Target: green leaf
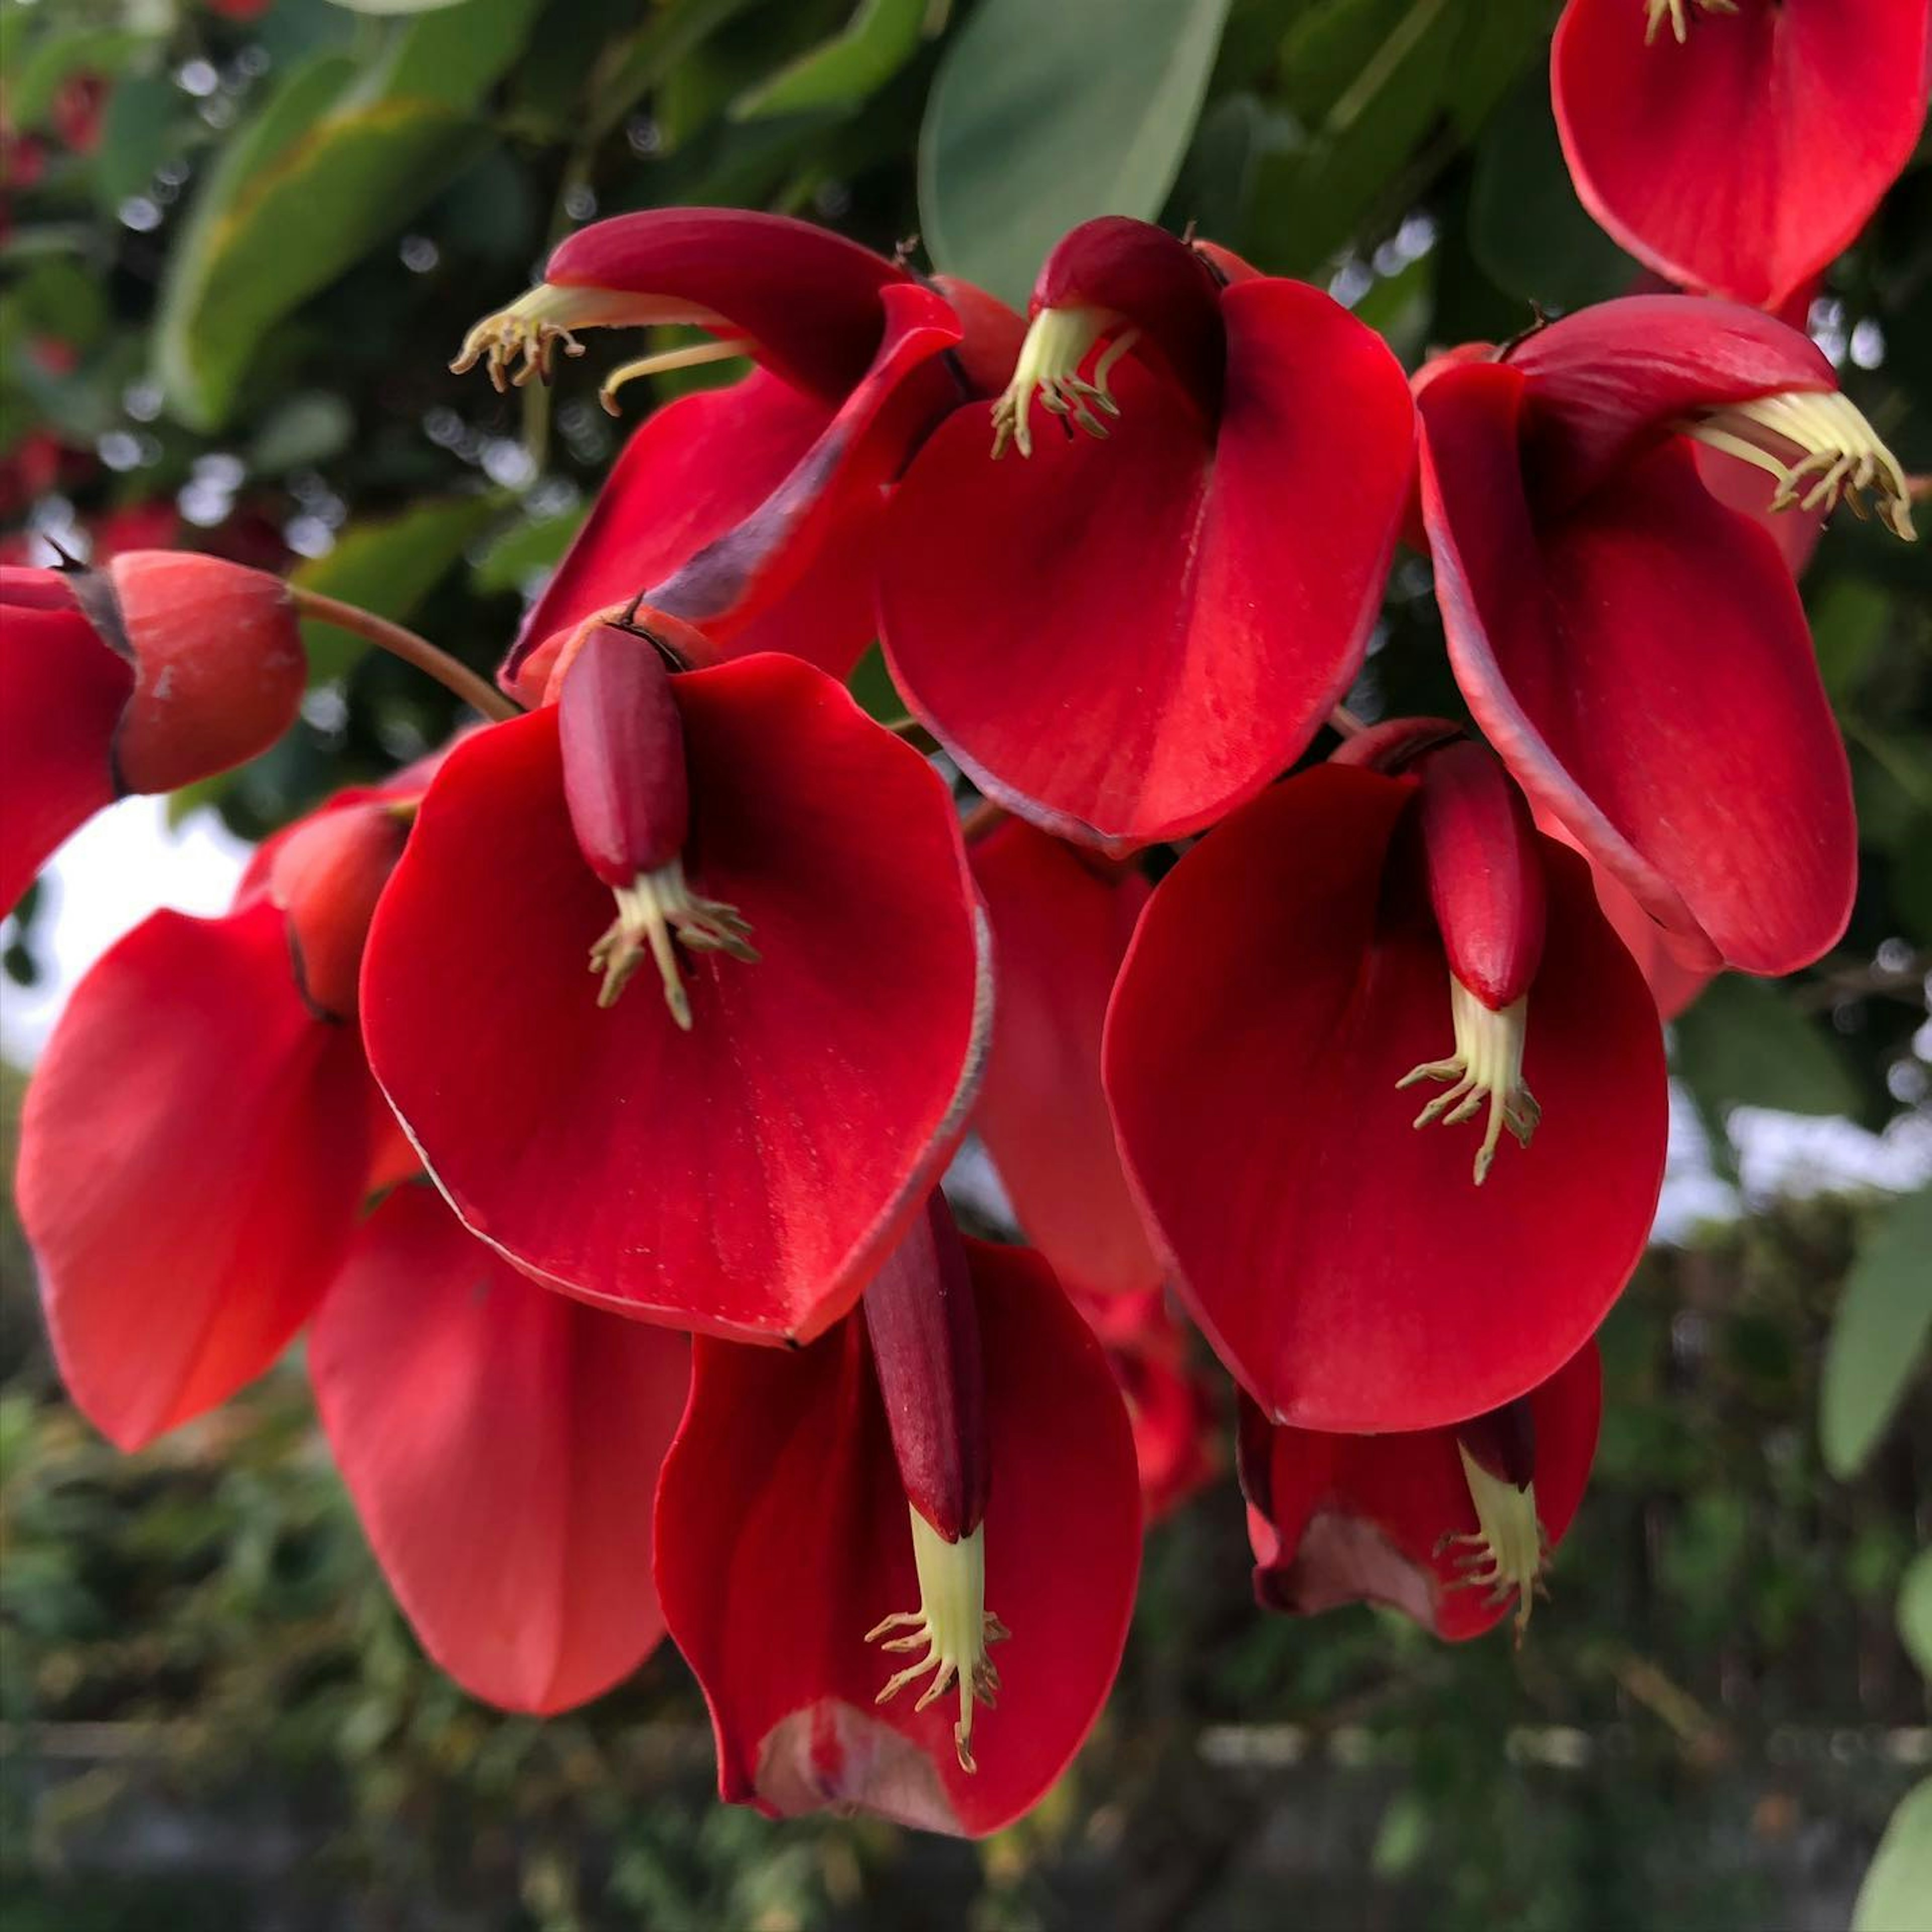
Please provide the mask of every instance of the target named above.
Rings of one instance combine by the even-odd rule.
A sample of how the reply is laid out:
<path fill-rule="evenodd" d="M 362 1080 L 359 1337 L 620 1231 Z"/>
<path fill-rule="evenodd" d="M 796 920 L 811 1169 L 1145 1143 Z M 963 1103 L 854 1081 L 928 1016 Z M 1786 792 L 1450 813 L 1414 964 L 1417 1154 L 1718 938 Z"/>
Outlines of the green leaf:
<path fill-rule="evenodd" d="M 1558 142 L 1546 73 L 1540 67 L 1525 77 L 1491 118 L 1476 154 L 1468 220 L 1469 243 L 1476 261 L 1499 287 L 1529 304 L 1567 310 L 1622 292 L 1640 272 L 1637 265 L 1597 226 L 1576 197 Z"/>
<path fill-rule="evenodd" d="M 469 544 L 502 512 L 504 500 L 495 495 L 434 500 L 418 503 L 395 517 L 351 525 L 326 555 L 302 563 L 290 576 L 295 586 L 350 602 L 380 616 L 400 621 L 407 617 L 456 563 Z M 326 625 L 310 622 L 303 626 L 313 683 L 342 676 L 368 647 L 363 641 Z"/>
<path fill-rule="evenodd" d="M 354 434 L 354 415 L 347 401 L 329 390 L 309 390 L 288 397 L 268 414 L 250 442 L 245 457 L 250 470 L 260 476 L 277 476 L 327 460 L 346 447 Z"/>
<path fill-rule="evenodd" d="M 1903 1644 L 1921 1675 L 1932 1682 L 1932 1549 L 1920 1552 L 1906 1570 L 1899 1592 L 1896 1612 L 1898 1625 Z"/>
<path fill-rule="evenodd" d="M 1843 1481 L 1857 1474 L 1880 1438 L 1918 1369 L 1932 1321 L 1932 1186 L 1893 1202 L 1870 1222 L 1862 1237 L 1828 1338 L 1821 1380 L 1820 1432 L 1825 1463 L 1832 1475 Z"/>
<path fill-rule="evenodd" d="M 1715 1110 L 1747 1104 L 1807 1114 L 1850 1114 L 1858 1107 L 1859 1092 L 1832 1035 L 1797 1012 L 1784 992 L 1771 983 L 1737 975 L 1725 975 L 1712 982 L 1702 997 L 1675 1022 L 1675 1070 L 1703 1104 Z"/>
<path fill-rule="evenodd" d="M 1016 303 L 1024 300 L 1044 256 L 1067 230 L 1091 216 L 1111 213 L 1154 219 L 1172 186 L 1200 109 L 1229 0 L 983 0 L 945 50 L 919 139 L 919 199 L 923 236 L 935 264 Z"/>
<path fill-rule="evenodd" d="M 740 120 L 856 104 L 875 92 L 909 61 L 922 38 L 929 0 L 860 0 L 857 9 L 843 31 L 782 68 L 770 79 L 740 96 L 730 108 L 731 118 Z"/>
<path fill-rule="evenodd" d="M 1908 1792 L 1892 1816 L 1860 1889 L 1853 1914 L 1851 1932 L 1926 1932 L 1929 1900 L 1932 1900 L 1932 1779 L 1927 1779 Z"/>
<path fill-rule="evenodd" d="M 361 107 L 330 106 L 350 63 L 326 56 L 316 68 L 298 74 L 265 110 L 261 122 L 231 148 L 197 206 L 189 231 L 170 257 L 155 327 L 157 367 L 172 412 L 190 427 L 212 433 L 227 421 L 248 364 L 265 332 L 305 298 L 328 284 L 429 200 L 476 153 L 478 136 L 458 112 L 436 100 L 386 98 Z"/>
<path fill-rule="evenodd" d="M 96 197 L 103 207 L 110 210 L 147 188 L 169 152 L 182 96 L 171 80 L 165 74 L 132 74 L 118 81 L 110 94 L 103 117 L 100 142 L 94 160 Z"/>
<path fill-rule="evenodd" d="M 436 101 L 458 111 L 473 110 L 524 51 L 543 0 L 463 0 L 460 5 L 442 7 L 411 22 L 401 34 L 394 52 L 358 92 L 364 100 L 405 99 Z"/>
<path fill-rule="evenodd" d="M 1834 704 L 1841 704 L 1851 695 L 1886 639 L 1891 615 L 1891 597 L 1883 586 L 1861 576 L 1837 576 L 1807 599 L 1820 670 Z"/>
<path fill-rule="evenodd" d="M 105 27 L 86 27 L 70 31 L 55 31 L 37 38 L 17 63 L 11 63 L 7 76 L 9 122 L 20 130 L 34 130 L 45 123 L 63 83 L 81 74 L 117 74 L 152 44 L 154 37 L 140 32 Z"/>
<path fill-rule="evenodd" d="M 332 4 L 357 13 L 378 16 L 410 14 L 445 10 L 464 3 L 464 0 L 332 0 Z"/>
<path fill-rule="evenodd" d="M 554 567 L 560 560 L 588 512 L 588 506 L 581 505 L 558 514 L 514 524 L 490 542 L 471 568 L 471 582 L 481 594 L 500 594 L 520 589 L 530 578 Z"/>

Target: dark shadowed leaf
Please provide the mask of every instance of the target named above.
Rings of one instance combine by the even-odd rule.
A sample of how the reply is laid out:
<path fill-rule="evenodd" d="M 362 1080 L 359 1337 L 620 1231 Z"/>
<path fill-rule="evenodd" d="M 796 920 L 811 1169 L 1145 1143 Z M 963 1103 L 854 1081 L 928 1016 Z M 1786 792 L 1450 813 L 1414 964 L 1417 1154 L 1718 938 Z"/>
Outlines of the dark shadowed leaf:
<path fill-rule="evenodd" d="M 1918 1372 L 1932 1318 L 1932 1186 L 1891 1203 L 1868 1227 L 1846 1282 L 1827 1343 L 1820 1394 L 1820 1433 L 1826 1466 L 1840 1480 L 1855 1475 L 1881 1437 Z"/>

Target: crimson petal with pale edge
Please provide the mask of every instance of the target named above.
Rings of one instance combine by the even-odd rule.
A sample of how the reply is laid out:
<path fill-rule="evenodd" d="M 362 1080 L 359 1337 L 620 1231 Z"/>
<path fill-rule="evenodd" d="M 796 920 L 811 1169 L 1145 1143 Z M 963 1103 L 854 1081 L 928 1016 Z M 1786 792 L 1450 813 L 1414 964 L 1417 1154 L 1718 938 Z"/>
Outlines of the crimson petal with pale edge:
<path fill-rule="evenodd" d="M 1680 46 L 1666 23 L 1646 46 L 1642 12 L 1633 0 L 1570 0 L 1552 46 L 1552 98 L 1566 158 L 1579 195 L 1596 220 L 1624 248 L 1669 280 L 1770 308 L 1850 244 L 1910 160 L 1926 115 L 1928 10 L 1923 0 L 1749 0 L 1735 16 L 1701 17 L 1694 0 L 1684 0 L 1690 31 Z"/>
<path fill-rule="evenodd" d="M 1374 619 L 1413 469 L 1413 416 L 1399 368 L 1381 340 L 1324 295 L 1293 283 L 1256 278 L 1222 295 L 1228 362 L 1219 430 L 1208 428 L 1181 388 L 1129 359 L 1113 375 L 1120 413 L 1105 443 L 1041 428 L 1032 457 L 992 463 L 988 418 L 976 408 L 956 412 L 922 450 L 888 508 L 880 622 L 894 677 L 913 710 L 989 794 L 1058 836 L 1118 848 L 1179 836 L 1211 823 L 1292 763 L 1356 674 Z"/>
<path fill-rule="evenodd" d="M 440 1666 L 475 1695 L 507 1708 L 549 1714 L 588 1700 L 627 1676 L 656 1648 L 664 1628 L 650 1580 L 652 1495 L 688 1394 L 689 1348 L 684 1336 L 586 1308 L 529 1281 L 466 1232 L 430 1189 L 406 1186 L 391 1196 L 365 1225 L 310 1327 L 308 1360 L 325 1430 L 380 1562 L 424 1646 Z"/>
<path fill-rule="evenodd" d="M 166 911 L 154 914 L 104 956 L 77 988 L 33 1076 L 23 1112 L 18 1196 L 22 1222 L 34 1251 L 56 1360 L 75 1403 L 117 1446 L 130 1450 L 223 1400 L 270 1365 L 315 1305 L 350 1242 L 370 1160 L 372 1096 L 355 1029 L 313 1017 L 296 990 L 282 914 L 260 902 L 224 920 L 201 920 Z"/>
<path fill-rule="evenodd" d="M 1554 814 L 1652 916 L 1680 933 L 1703 937 L 1727 964 L 1749 972 L 1781 975 L 1816 959 L 1843 933 L 1856 886 L 1856 842 L 1848 766 L 1817 670 L 1801 602 L 1778 548 L 1760 526 L 1712 498 L 1681 440 L 1632 461 L 1566 514 L 1539 523 L 1525 494 L 1517 450 L 1525 379 L 1507 365 L 1472 364 L 1444 372 L 1424 392 L 1423 500 L 1452 668 L 1477 721 L 1535 805 Z"/>
<path fill-rule="evenodd" d="M 59 580 L 44 571 L 0 571 L 0 916 L 12 910 L 46 861 L 67 837 L 118 796 L 112 759 L 115 732 L 135 686 L 134 667 L 102 641 Z"/>
<path fill-rule="evenodd" d="M 1126 1294 L 1157 1286 L 1162 1276 L 1123 1177 L 1100 1078 L 1100 1047 L 1107 1000 L 1149 887 L 1137 873 L 1106 880 L 1074 849 L 1021 822 L 1010 820 L 971 847 L 971 862 L 993 925 L 1000 989 L 993 1043 L 975 1120 L 1023 1228 L 1072 1289 Z"/>
<path fill-rule="evenodd" d="M 1550 905 L 1544 958 L 1529 1000 L 1524 1078 L 1544 1109 L 1532 1147 L 1505 1146 L 1485 1185 L 1473 1185 L 1470 1166 L 1478 1127 L 1413 1129 L 1419 1099 L 1396 1082 L 1450 1048 L 1449 977 L 1420 881 L 1390 877 L 1391 843 L 1412 788 L 1369 771 L 1332 766 L 1314 769 L 1270 792 L 1190 852 L 1156 890 L 1131 947 L 1108 1016 L 1104 1070 L 1128 1177 L 1176 1266 L 1179 1290 L 1226 1364 L 1276 1420 L 1348 1433 L 1429 1428 L 1499 1407 L 1551 1374 L 1594 1329 L 1642 1254 L 1662 1178 L 1668 1108 L 1660 1028 L 1644 981 L 1603 918 L 1579 857 L 1543 841 Z"/>
<path fill-rule="evenodd" d="M 1303 1616 L 1362 1600 L 1390 1604 L 1450 1642 L 1480 1636 L 1513 1612 L 1514 1598 L 1493 1603 L 1481 1588 L 1458 1586 L 1474 1544 L 1443 1544 L 1444 1536 L 1475 1532 L 1478 1522 L 1453 1428 L 1376 1436 L 1336 1436 L 1269 1426 L 1244 1398 L 1240 1467 L 1249 1504 L 1257 1595 L 1268 1606 Z M 1598 1440 L 1601 1377 L 1594 1342 L 1531 1393 L 1536 1514 L 1552 1550 L 1562 1542 L 1580 1505 Z"/>
<path fill-rule="evenodd" d="M 1137 1578 L 1142 1522 L 1134 1450 L 1125 1413 L 1097 1342 L 1035 1256 L 968 1241 L 985 1371 L 992 1486 L 985 1520 L 986 1604 L 1013 1633 L 992 1653 L 1003 1682 L 998 1710 L 979 1713 L 974 1738 L 976 1774 L 960 1769 L 952 1742 L 956 1694 L 916 1713 L 916 1686 L 881 1707 L 873 1700 L 898 1659 L 863 1640 L 883 1616 L 918 1606 L 908 1514 L 862 1321 L 852 1319 L 801 1354 L 748 1350 L 701 1339 L 694 1346 L 692 1400 L 658 1491 L 656 1578 L 670 1630 L 705 1689 L 717 1738 L 721 1795 L 778 1816 L 855 1805 L 921 1828 L 979 1837 L 1004 1827 L 1035 1803 L 1079 1747 L 1108 1693 L 1124 1646 Z"/>
<path fill-rule="evenodd" d="M 734 904 L 751 924 L 758 964 L 680 951 L 696 1024 L 680 1033 L 648 973 L 604 1011 L 586 960 L 616 909 L 578 852 L 565 804 L 554 710 L 496 725 L 457 747 L 436 780 L 374 924 L 364 970 L 362 1014 L 372 1066 L 437 1181 L 469 1226 L 539 1280 L 625 1312 L 746 1340 L 809 1339 L 848 1308 L 956 1145 L 979 1078 L 991 1012 L 988 951 L 947 788 L 916 752 L 868 719 L 833 681 L 796 660 L 764 655 L 675 679 L 692 786 L 692 840 L 686 856 L 694 890 Z"/>

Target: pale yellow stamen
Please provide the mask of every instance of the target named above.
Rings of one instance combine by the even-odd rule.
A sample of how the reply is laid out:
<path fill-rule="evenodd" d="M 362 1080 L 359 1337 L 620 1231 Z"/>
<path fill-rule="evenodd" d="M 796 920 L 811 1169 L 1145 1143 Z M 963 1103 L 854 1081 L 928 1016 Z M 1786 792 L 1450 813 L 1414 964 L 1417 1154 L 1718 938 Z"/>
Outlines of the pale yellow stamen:
<path fill-rule="evenodd" d="M 1663 22 L 1668 19 L 1675 41 L 1681 46 L 1688 40 L 1688 21 L 1685 10 L 1685 0 L 1646 0 L 1647 15 L 1645 40 L 1646 46 L 1654 44 Z M 1738 11 L 1736 0 L 1694 0 L 1702 13 L 1733 16 Z"/>
<path fill-rule="evenodd" d="M 708 327 L 724 327 L 721 318 L 694 304 L 656 296 L 589 286 L 568 286 L 538 284 L 508 306 L 484 318 L 470 330 L 450 370 L 460 374 L 484 362 L 493 385 L 500 392 L 536 380 L 549 382 L 559 345 L 567 356 L 585 353 L 574 332 L 600 326 L 646 326 L 679 323 Z"/>
<path fill-rule="evenodd" d="M 1522 1063 L 1526 1033 L 1526 997 L 1498 1011 L 1489 1007 L 1452 975 L 1450 992 L 1455 1050 L 1450 1058 L 1418 1065 L 1396 1084 L 1400 1090 L 1425 1080 L 1452 1082 L 1450 1090 L 1428 1102 L 1413 1123 L 1418 1130 L 1436 1121 L 1453 1126 L 1473 1118 L 1486 1102 L 1489 1111 L 1486 1132 L 1474 1162 L 1474 1180 L 1480 1186 L 1487 1176 L 1505 1126 L 1526 1149 L 1541 1117 L 1541 1109 L 1522 1080 Z"/>
<path fill-rule="evenodd" d="M 1456 1567 L 1462 1574 L 1448 1588 L 1483 1589 L 1491 1606 L 1516 1598 L 1515 1631 L 1519 1644 L 1531 1620 L 1534 1597 L 1549 1594 L 1541 1580 L 1550 1557 L 1548 1541 L 1537 1514 L 1533 1482 L 1521 1490 L 1486 1469 L 1459 1440 L 1457 1450 L 1479 1525 L 1477 1532 L 1446 1535 L 1437 1546 L 1437 1555 L 1453 1546 L 1465 1546 L 1468 1553 L 1458 1559 Z"/>
<path fill-rule="evenodd" d="M 614 889 L 619 917 L 590 950 L 590 966 L 605 976 L 597 998 L 600 1008 L 614 1005 L 648 950 L 659 970 L 667 1005 L 680 1028 L 688 1032 L 694 1024 L 689 1001 L 680 976 L 673 936 L 692 951 L 718 951 L 746 963 L 756 963 L 760 956 L 748 942 L 751 927 L 734 907 L 694 894 L 686 878 L 680 858 L 654 872 L 640 874 L 631 886 Z"/>
<path fill-rule="evenodd" d="M 1688 435 L 1766 471 L 1778 483 L 1771 508 L 1831 511 L 1842 500 L 1860 518 L 1873 514 L 1901 540 L 1913 538 L 1910 490 L 1902 466 L 1856 406 L 1839 392 L 1790 392 L 1713 409 L 1680 425 Z M 1876 499 L 1869 506 L 1864 499 L 1868 491 Z"/>
<path fill-rule="evenodd" d="M 620 366 L 608 375 L 599 390 L 598 400 L 604 411 L 614 416 L 620 414 L 616 395 L 621 387 L 637 379 L 748 356 L 752 346 L 748 338 L 732 338 L 722 340 L 708 340 L 637 358 Z"/>
<path fill-rule="evenodd" d="M 1138 329 L 1123 328 L 1103 352 L 1089 381 L 1078 376 L 1080 365 L 1105 334 L 1120 328 L 1124 318 L 1109 309 L 1078 306 L 1042 309 L 1034 318 L 1023 342 L 1010 382 L 992 406 L 994 459 L 1004 454 L 1010 443 L 1028 458 L 1034 450 L 1029 404 L 1037 391 L 1043 408 L 1102 440 L 1109 432 L 1094 411 L 1118 418 L 1120 411 L 1107 384 L 1113 366 L 1138 338 Z"/>
<path fill-rule="evenodd" d="M 908 1507 L 921 1601 L 919 1611 L 890 1615 L 866 1634 L 866 1642 L 880 1640 L 895 1630 L 907 1633 L 881 1643 L 884 1652 L 903 1654 L 926 1646 L 926 1655 L 890 1678 L 874 1700 L 883 1705 L 914 1681 L 931 1672 L 932 1678 L 916 1701 L 916 1710 L 926 1710 L 957 1682 L 960 1714 L 953 1732 L 959 1764 L 969 1774 L 976 1770 L 970 1744 L 975 1701 L 994 1708 L 1000 1680 L 987 1654 L 988 1647 L 1011 1634 L 996 1616 L 986 1610 L 983 1524 L 958 1541 L 948 1543 L 914 1508 Z"/>

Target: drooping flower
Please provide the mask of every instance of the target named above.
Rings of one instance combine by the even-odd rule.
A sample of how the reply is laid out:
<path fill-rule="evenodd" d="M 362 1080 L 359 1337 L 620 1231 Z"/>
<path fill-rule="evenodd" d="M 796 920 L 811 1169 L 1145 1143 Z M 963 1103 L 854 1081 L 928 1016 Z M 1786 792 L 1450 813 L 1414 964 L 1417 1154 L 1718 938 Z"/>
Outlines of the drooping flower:
<path fill-rule="evenodd" d="M 1600 1376 L 1597 1346 L 1591 1341 L 1543 1384 L 1502 1408 L 1453 1425 L 1412 1432 L 1363 1436 L 1325 1434 L 1272 1425 L 1250 1400 L 1242 1396 L 1238 1460 L 1254 1553 L 1256 1596 L 1264 1607 L 1304 1616 L 1364 1600 L 1393 1606 L 1445 1640 L 1466 1641 L 1511 1616 L 1520 1642 L 1552 1556 L 1568 1530 L 1581 1502 L 1599 1434 Z"/>
<path fill-rule="evenodd" d="M 1660 1033 L 1648 991 L 1598 909 L 1582 860 L 1532 830 L 1523 803 L 1486 752 L 1425 721 L 1384 734 L 1376 770 L 1330 764 L 1288 780 L 1202 841 L 1159 886 L 1137 931 L 1108 1016 L 1104 1072 L 1126 1172 L 1187 1305 L 1225 1363 L 1273 1419 L 1307 1430 L 1354 1433 L 1431 1428 L 1508 1402 L 1551 1374 L 1595 1328 L 1642 1252 L 1662 1178 L 1667 1108 Z"/>
<path fill-rule="evenodd" d="M 1046 1791 L 1083 1741 L 1114 1677 L 1131 1611 L 1142 1534 L 1132 1445 L 1122 1406 L 1098 1346 L 1039 1259 L 1022 1250 L 961 1241 L 937 1196 L 849 1317 L 802 1352 L 745 1348 L 701 1337 L 694 1342 L 692 1400 L 659 1485 L 656 1524 L 656 1583 L 670 1630 L 704 1688 L 717 1739 L 721 1795 L 776 1815 L 855 1806 L 923 1828 L 979 1837 L 1012 1821 Z"/>
<path fill-rule="evenodd" d="M 1552 85 L 1557 126 L 1577 194 L 1597 220 L 1624 249 L 1672 281 L 1772 309 L 1852 242 L 1910 159 L 1926 121 L 1930 10 L 1922 0 L 1569 0 L 1552 44 Z"/>
<path fill-rule="evenodd" d="M 842 676 L 872 638 L 874 553 L 885 490 L 918 436 L 951 409 L 1004 381 L 1020 334 L 1017 318 L 979 292 L 946 281 L 926 285 L 902 266 L 829 231 L 786 218 L 738 210 L 666 208 L 620 216 L 579 230 L 551 255 L 542 283 L 471 331 L 456 368 L 484 362 L 498 384 L 550 377 L 556 352 L 580 353 L 576 332 L 590 328 L 692 325 L 710 339 L 622 365 L 605 382 L 607 407 L 622 383 L 643 374 L 745 356 L 759 366 L 735 385 L 677 399 L 646 419 L 618 460 L 576 542 L 532 611 L 502 670 L 506 688 L 534 702 L 548 674 L 542 647 L 596 611 L 640 596 L 655 609 L 702 628 L 715 650 L 730 656 L 782 650 Z"/>
<path fill-rule="evenodd" d="M 969 847 L 972 866 L 993 927 L 999 990 L 992 1049 L 974 1118 L 1022 1228 L 1072 1293 L 1135 1294 L 1158 1288 L 1162 1277 L 1123 1176 L 1100 1077 L 1101 1040 L 1108 998 L 1149 888 L 1139 873 L 1064 843 L 1018 820 L 1007 820 Z"/>
<path fill-rule="evenodd" d="M 688 1390 L 688 1343 L 681 1334 L 601 1312 L 535 1285 L 470 1234 L 425 1186 L 398 1186 L 362 1227 L 310 1322 L 306 1358 L 324 1429 L 378 1560 L 410 1622 L 434 1660 L 472 1694 L 504 1708 L 548 1714 L 587 1701 L 630 1673 L 657 1646 L 664 1628 L 651 1580 L 652 1493 Z"/>
<path fill-rule="evenodd" d="M 364 1023 L 372 1066 L 436 1182 L 468 1226 L 538 1280 L 618 1311 L 744 1340 L 810 1340 L 850 1307 L 957 1144 L 979 1078 L 991 1013 L 988 950 L 947 788 L 917 752 L 866 717 L 837 684 L 797 659 L 765 655 L 669 676 L 649 638 L 609 626 L 588 626 L 560 669 L 560 703 L 478 732 L 454 750 L 434 783 L 374 927 L 364 982 Z M 663 996 L 623 982 L 647 958 Z"/>
<path fill-rule="evenodd" d="M 356 1023 L 361 953 L 374 907 L 406 838 L 415 799 L 401 788 L 391 794 L 349 793 L 260 848 L 227 915 L 212 920 L 158 912 L 104 956 L 77 987 L 33 1075 L 24 1106 L 17 1191 L 60 1373 L 76 1405 L 118 1448 L 132 1449 L 220 1402 L 271 1364 L 313 1310 L 346 1253 L 364 1196 L 412 1166 L 369 1075 Z"/>
<path fill-rule="evenodd" d="M 1254 274 L 1143 224 L 1110 216 L 1073 230 L 1049 257 L 1034 291 L 1031 323 L 1012 380 L 992 414 L 956 411 L 916 456 L 887 512 L 879 611 L 893 675 L 914 710 L 990 795 L 1061 837 L 1118 848 L 1199 830 L 1258 790 L 1299 755 L 1360 665 L 1413 474 L 1413 415 L 1387 346 L 1322 292 Z"/>
<path fill-rule="evenodd" d="M 288 590 L 274 577 L 212 558 L 184 553 L 134 552 L 117 556 L 99 572 L 0 566 L 0 914 L 11 909 L 57 846 L 89 818 L 128 793 L 167 791 L 229 768 L 264 749 L 292 722 L 306 680 L 306 662 Z"/>
<path fill-rule="evenodd" d="M 1843 932 L 1856 882 L 1856 836 L 1848 772 L 1790 568 L 1765 531 L 1714 499 L 1700 480 L 1693 450 L 1706 442 L 1775 475 L 1780 500 L 1815 508 L 1844 500 L 1910 534 L 1909 495 L 1898 464 L 1846 398 L 1817 348 L 1783 323 L 1731 304 L 1672 297 L 1630 297 L 1575 314 L 1490 356 L 1466 352 L 1426 372 L 1419 385 L 1424 451 L 1421 499 L 1452 667 L 1476 719 L 1538 809 L 1553 814 L 1650 914 L 1718 962 L 1762 974 L 1786 973 L 1818 957 Z"/>

